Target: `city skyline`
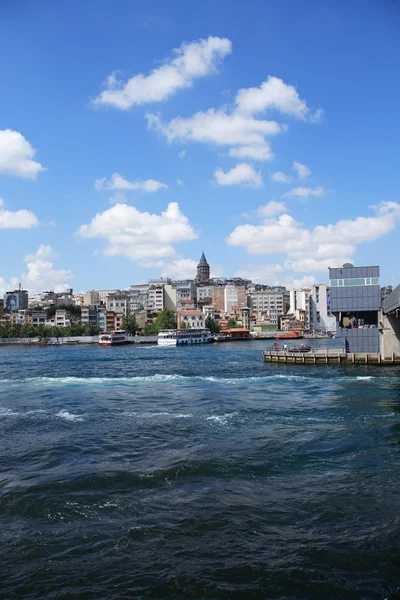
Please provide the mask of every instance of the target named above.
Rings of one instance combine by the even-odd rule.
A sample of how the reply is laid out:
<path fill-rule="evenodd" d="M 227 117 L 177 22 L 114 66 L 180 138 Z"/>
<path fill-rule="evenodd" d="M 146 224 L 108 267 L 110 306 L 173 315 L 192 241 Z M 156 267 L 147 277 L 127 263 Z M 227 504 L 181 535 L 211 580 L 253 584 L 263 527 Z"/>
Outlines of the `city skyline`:
<path fill-rule="evenodd" d="M 400 217 L 395 176 L 398 114 L 396 101 L 398 84 L 393 77 L 400 53 L 397 37 L 400 14 L 391 2 L 373 2 L 362 10 L 350 5 L 344 14 L 332 4 L 284 2 L 234 2 L 235 12 L 227 20 L 224 9 L 209 2 L 188 8 L 174 3 L 168 8 L 155 0 L 142 9 L 123 0 L 115 7 L 106 0 L 84 3 L 77 20 L 75 8 L 63 3 L 45 2 L 18 12 L 8 3 L 5 7 L 4 39 L 10 51 L 0 59 L 4 86 L 11 92 L 0 97 L 0 295 L 21 285 L 33 293 L 46 290 L 121 289 L 162 276 L 174 279 L 194 278 L 203 247 L 211 267 L 211 276 L 238 277 L 266 284 L 300 288 L 327 281 L 326 270 L 348 263 L 381 265 L 381 283 L 397 285 L 400 276 L 391 258 Z"/>

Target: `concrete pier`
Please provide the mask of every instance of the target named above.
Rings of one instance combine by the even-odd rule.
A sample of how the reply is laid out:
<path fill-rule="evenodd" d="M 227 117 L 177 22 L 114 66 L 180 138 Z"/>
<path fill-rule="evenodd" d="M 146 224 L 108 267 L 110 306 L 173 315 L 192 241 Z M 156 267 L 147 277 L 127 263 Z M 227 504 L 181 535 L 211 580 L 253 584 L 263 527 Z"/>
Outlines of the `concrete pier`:
<path fill-rule="evenodd" d="M 323 349 L 305 352 L 293 352 L 277 350 L 265 350 L 263 354 L 265 362 L 290 364 L 317 365 L 359 365 L 364 364 L 384 366 L 385 365 L 400 365 L 400 356 L 396 356 L 394 353 L 389 357 L 383 358 L 380 353 L 347 353 L 341 350 L 327 349 Z"/>

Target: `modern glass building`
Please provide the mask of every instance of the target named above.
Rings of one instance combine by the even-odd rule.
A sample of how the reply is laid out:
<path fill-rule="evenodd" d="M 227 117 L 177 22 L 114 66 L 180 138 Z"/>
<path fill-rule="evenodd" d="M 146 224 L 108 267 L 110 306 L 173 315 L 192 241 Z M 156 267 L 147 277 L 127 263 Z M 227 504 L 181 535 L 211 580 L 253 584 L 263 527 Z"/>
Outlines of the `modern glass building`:
<path fill-rule="evenodd" d="M 330 292 L 330 304 L 331 312 L 335 315 L 337 324 L 337 339 L 342 339 L 347 352 L 379 352 L 378 313 L 381 301 L 380 294 L 379 267 L 375 266 L 355 267 L 348 263 L 339 268 L 329 268 Z"/>

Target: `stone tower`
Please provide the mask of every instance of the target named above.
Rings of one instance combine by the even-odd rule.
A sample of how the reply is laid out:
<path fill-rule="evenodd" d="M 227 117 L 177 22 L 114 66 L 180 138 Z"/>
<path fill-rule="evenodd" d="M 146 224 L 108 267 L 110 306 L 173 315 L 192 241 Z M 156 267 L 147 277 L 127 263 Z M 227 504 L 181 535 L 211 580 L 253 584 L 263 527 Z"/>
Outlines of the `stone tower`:
<path fill-rule="evenodd" d="M 210 267 L 207 261 L 203 250 L 200 260 L 198 264 L 197 269 L 196 283 L 204 283 L 209 281 L 210 277 Z"/>

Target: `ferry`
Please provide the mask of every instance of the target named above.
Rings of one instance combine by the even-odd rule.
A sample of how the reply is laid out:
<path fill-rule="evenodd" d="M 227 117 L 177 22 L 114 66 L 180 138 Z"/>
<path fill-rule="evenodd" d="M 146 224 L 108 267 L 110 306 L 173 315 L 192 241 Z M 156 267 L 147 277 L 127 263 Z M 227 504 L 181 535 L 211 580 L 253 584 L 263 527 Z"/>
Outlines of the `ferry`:
<path fill-rule="evenodd" d="M 164 330 L 159 332 L 158 337 L 158 345 L 163 346 L 178 346 L 210 343 L 214 342 L 214 337 L 208 329 L 192 329 L 174 330 Z"/>
<path fill-rule="evenodd" d="M 126 344 L 130 343 L 126 336 L 126 332 L 122 330 L 118 331 L 104 332 L 99 335 L 99 345 L 106 346 L 110 346 Z"/>

